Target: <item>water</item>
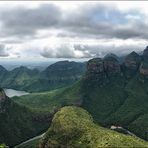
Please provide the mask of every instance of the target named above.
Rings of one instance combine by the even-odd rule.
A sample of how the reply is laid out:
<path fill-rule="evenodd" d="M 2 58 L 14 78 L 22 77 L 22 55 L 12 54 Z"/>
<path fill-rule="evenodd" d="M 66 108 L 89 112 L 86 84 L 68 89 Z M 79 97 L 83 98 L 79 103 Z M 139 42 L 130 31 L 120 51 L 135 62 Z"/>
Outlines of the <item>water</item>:
<path fill-rule="evenodd" d="M 25 91 L 21 91 L 12 89 L 9 89 L 5 88 L 4 90 L 6 94 L 8 97 L 21 96 L 29 94 L 29 93 Z"/>
<path fill-rule="evenodd" d="M 29 139 L 30 140 L 25 141 L 20 144 L 15 146 L 14 148 L 20 147 L 27 143 L 32 141 L 38 139 L 42 138 L 45 134 L 44 132 L 43 134 L 39 135 Z"/>

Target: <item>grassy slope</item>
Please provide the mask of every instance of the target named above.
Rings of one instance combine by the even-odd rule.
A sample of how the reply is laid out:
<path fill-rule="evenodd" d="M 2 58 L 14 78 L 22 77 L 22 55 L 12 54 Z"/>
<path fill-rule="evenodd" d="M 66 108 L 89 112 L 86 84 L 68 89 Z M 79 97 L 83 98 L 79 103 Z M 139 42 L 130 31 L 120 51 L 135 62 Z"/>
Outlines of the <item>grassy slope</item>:
<path fill-rule="evenodd" d="M 10 146 L 16 145 L 17 144 L 29 138 L 33 137 L 38 134 L 44 130 L 46 130 L 49 124 L 49 121 L 46 119 L 39 122 L 33 119 L 36 117 L 38 117 L 38 114 L 35 114 L 25 107 L 13 102 L 12 100 L 8 98 L 4 103 L 3 106 L 5 109 L 5 111 L 1 112 L 0 115 L 0 143 L 4 143 Z"/>
<path fill-rule="evenodd" d="M 147 83 L 142 83 L 136 79 L 138 78 L 136 76 L 135 78 L 131 80 L 125 88 L 127 95 L 128 95 L 127 98 L 122 106 L 114 113 L 113 112 L 112 116 L 109 118 L 114 120 L 113 121 L 125 126 L 136 134 L 148 140 L 148 119 L 148 90 Z"/>
<path fill-rule="evenodd" d="M 20 97 L 14 99 L 19 103 L 24 104 L 34 110 L 39 111 L 48 111 L 52 112 L 54 110 L 66 105 L 77 104 L 76 102 L 82 102 L 79 100 L 83 100 L 82 107 L 86 109 L 100 125 L 109 126 L 114 124 L 119 125 L 125 127 L 139 136 L 147 140 L 148 140 L 148 109 L 148 83 L 141 83 L 136 77 L 126 82 L 124 78 L 119 76 L 111 79 L 107 85 L 101 87 L 92 83 L 90 86 L 89 82 L 83 83 L 79 82 L 74 85 L 70 87 L 49 92 L 41 93 L 37 93 L 25 96 Z"/>
<path fill-rule="evenodd" d="M 93 115 L 94 119 L 103 124 L 105 124 L 105 120 L 123 104 L 127 96 L 126 92 L 124 90 L 125 82 L 123 78 L 121 77 L 114 77 L 116 78 L 112 78 L 108 84 L 101 87 L 99 85 L 91 84 L 88 82 L 84 82 L 83 87 L 83 95 L 84 93 L 83 100 L 83 107 L 87 110 Z"/>
<path fill-rule="evenodd" d="M 89 111 L 98 122 L 104 125 L 111 125 L 113 124 L 122 126 L 127 128 L 131 131 L 135 133 L 137 135 L 147 140 L 148 140 L 148 109 L 148 92 L 147 88 L 148 84 L 146 83 L 142 83 L 138 80 L 138 76 L 137 76 L 132 79 L 128 81 L 126 85 L 125 84 L 124 78 L 116 78 L 111 80 L 109 84 L 103 87 L 98 87 L 88 86 L 90 87 L 84 86 L 88 89 L 87 90 L 85 95 L 83 107 Z"/>
<path fill-rule="evenodd" d="M 40 146 L 40 148 L 44 148 L 44 145 L 55 148 L 56 147 L 62 147 L 77 148 L 79 147 L 84 148 L 89 147 L 93 148 L 102 147 L 148 147 L 148 142 L 146 142 L 136 137 L 133 137 L 121 134 L 114 131 L 109 130 L 99 126 L 98 125 L 93 123 L 93 119 L 92 118 L 88 113 L 88 112 L 78 107 L 65 107 L 60 110 L 60 111 L 56 113 L 53 119 L 51 127 L 49 129 L 42 140 Z"/>
<path fill-rule="evenodd" d="M 0 144 L 0 148 L 5 148 L 9 148 L 5 146 L 7 145 L 3 144 Z"/>
<path fill-rule="evenodd" d="M 49 91 L 41 93 L 33 93 L 25 96 L 17 97 L 13 97 L 14 101 L 15 101 L 20 104 L 22 104 L 28 107 L 34 111 L 37 112 L 52 112 L 57 109 L 58 109 L 63 106 L 68 105 L 80 103 L 79 102 L 81 98 L 80 87 L 80 82 L 77 82 L 72 86 L 55 90 L 51 91 Z"/>

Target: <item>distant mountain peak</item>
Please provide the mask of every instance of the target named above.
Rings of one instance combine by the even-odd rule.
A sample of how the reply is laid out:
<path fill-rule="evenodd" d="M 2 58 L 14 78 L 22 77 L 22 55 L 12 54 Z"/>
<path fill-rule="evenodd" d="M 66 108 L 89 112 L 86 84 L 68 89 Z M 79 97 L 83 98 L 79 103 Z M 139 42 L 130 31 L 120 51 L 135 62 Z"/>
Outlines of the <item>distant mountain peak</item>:
<path fill-rule="evenodd" d="M 108 53 L 108 54 L 104 56 L 104 59 L 107 59 L 112 58 L 118 60 L 118 56 L 112 53 Z"/>
<path fill-rule="evenodd" d="M 147 45 L 143 52 L 144 57 L 145 56 L 148 56 L 148 47 Z"/>
<path fill-rule="evenodd" d="M 133 51 L 128 55 L 132 55 L 139 56 L 137 52 Z"/>
<path fill-rule="evenodd" d="M 134 51 L 132 52 L 126 56 L 124 63 L 125 63 L 125 66 L 130 68 L 131 66 L 131 68 L 136 67 L 139 65 L 140 61 L 140 56 Z"/>
<path fill-rule="evenodd" d="M 1 64 L 0 66 L 0 71 L 7 71 Z"/>

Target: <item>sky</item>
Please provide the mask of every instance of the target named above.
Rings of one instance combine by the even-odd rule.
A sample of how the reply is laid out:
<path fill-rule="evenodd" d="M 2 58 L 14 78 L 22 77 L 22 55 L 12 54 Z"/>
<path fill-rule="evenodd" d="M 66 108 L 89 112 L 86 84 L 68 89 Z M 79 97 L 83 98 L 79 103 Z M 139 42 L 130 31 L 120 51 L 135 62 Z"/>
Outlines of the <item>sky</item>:
<path fill-rule="evenodd" d="M 120 56 L 131 52 L 132 51 L 141 52 L 147 46 L 148 32 L 148 13 L 147 9 L 148 3 L 147 1 L 97 1 L 74 1 L 58 1 L 54 2 L 50 1 L 6 1 L 8 2 L 1 1 L 0 4 L 0 58 L 33 59 L 65 58 L 85 58 L 102 57 L 110 52 Z"/>

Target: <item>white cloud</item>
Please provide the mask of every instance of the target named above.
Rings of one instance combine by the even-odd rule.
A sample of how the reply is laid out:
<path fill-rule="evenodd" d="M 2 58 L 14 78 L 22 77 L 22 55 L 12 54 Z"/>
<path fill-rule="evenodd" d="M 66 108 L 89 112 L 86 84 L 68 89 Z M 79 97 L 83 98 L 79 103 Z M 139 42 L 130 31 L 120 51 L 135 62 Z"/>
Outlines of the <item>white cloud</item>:
<path fill-rule="evenodd" d="M 53 1 L 47 2 L 49 1 L 36 1 L 32 2 L 26 1 L 6 2 L 2 1 L 4 2 L 0 2 L 0 14 L 6 14 L 0 17 L 0 43 L 5 44 L 4 46 L 10 46 L 11 48 L 8 53 L 7 49 L 3 49 L 1 56 L 6 55 L 10 57 L 27 57 L 41 58 L 39 57 L 54 58 L 56 57 L 61 58 L 79 58 L 86 57 L 103 56 L 108 52 L 113 52 L 119 54 L 124 54 L 129 52 L 133 50 L 138 51 L 143 50 L 147 44 L 148 34 L 147 27 L 148 29 L 148 13 L 147 8 L 148 2 L 144 1 L 140 2 L 134 1 L 135 2 L 129 1 L 95 1 L 83 1 L 59 1 L 57 2 Z M 48 15 L 48 9 L 50 13 Z M 41 7 L 46 5 L 46 7 Z"/>

